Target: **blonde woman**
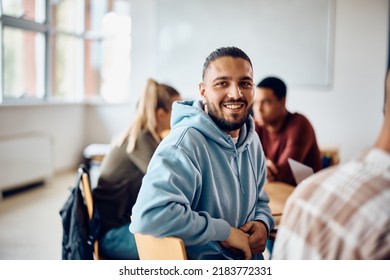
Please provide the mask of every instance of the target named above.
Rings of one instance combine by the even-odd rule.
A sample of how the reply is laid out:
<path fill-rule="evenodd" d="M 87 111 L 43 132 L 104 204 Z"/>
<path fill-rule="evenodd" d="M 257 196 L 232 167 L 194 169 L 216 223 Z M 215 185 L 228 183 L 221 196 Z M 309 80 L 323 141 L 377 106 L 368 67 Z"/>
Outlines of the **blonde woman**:
<path fill-rule="evenodd" d="M 134 121 L 126 132 L 114 142 L 110 152 L 103 161 L 97 187 L 93 190 L 94 199 L 101 217 L 101 229 L 99 238 L 100 252 L 104 257 L 111 259 L 139 259 L 133 235 L 129 231 L 131 210 L 136 201 L 142 180 L 150 160 L 156 148 L 170 127 L 170 122 L 172 103 L 180 98 L 180 94 L 173 88 L 165 84 L 160 84 L 149 78 L 144 92 L 139 101 Z"/>

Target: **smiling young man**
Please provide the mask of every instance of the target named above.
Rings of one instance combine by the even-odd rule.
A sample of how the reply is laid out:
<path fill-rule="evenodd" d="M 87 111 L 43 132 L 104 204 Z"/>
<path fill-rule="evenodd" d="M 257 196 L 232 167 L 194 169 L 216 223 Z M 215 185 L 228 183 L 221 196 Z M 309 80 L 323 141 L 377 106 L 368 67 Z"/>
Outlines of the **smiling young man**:
<path fill-rule="evenodd" d="M 269 232 L 273 226 L 274 222 L 268 206 L 269 199 L 262 190 L 266 177 L 265 158 L 258 138 L 255 133 L 253 118 L 249 114 L 252 108 L 254 90 L 252 65 L 248 56 L 241 50 L 235 47 L 226 47 L 215 50 L 207 57 L 203 69 L 203 80 L 199 85 L 201 100 L 175 102 L 173 106 L 171 125 L 172 129 L 170 133 L 161 143 L 154 154 L 144 178 L 138 198 L 132 212 L 132 222 L 129 231 L 158 236 L 175 236 L 184 240 L 189 259 L 261 259 Z"/>

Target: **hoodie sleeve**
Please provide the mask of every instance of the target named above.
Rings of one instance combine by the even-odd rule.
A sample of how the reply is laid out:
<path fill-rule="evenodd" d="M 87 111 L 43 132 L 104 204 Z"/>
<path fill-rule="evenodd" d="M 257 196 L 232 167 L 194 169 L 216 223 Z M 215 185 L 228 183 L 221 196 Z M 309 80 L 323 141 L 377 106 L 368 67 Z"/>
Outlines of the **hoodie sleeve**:
<path fill-rule="evenodd" d="M 213 218 L 206 212 L 198 212 L 192 211 L 191 206 L 192 202 L 196 199 L 197 188 L 199 188 L 201 183 L 201 174 L 197 165 L 181 148 L 168 141 L 163 141 L 156 151 L 150 163 L 135 205 L 132 211 L 132 222 L 130 228 L 131 233 L 139 233 L 148 234 L 159 237 L 168 236 L 175 236 L 183 239 L 187 246 L 198 245 L 202 245 L 212 241 L 223 241 L 229 236 L 230 230 L 230 226 L 225 220 Z"/>

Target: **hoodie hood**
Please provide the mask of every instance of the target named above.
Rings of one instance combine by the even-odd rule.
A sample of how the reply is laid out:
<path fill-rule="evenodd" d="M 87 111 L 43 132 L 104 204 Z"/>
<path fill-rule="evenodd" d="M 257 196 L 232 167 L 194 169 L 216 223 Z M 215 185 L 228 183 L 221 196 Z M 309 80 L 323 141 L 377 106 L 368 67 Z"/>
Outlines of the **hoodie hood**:
<path fill-rule="evenodd" d="M 211 139 L 216 142 L 221 146 L 227 149 L 237 149 L 237 152 L 240 152 L 248 146 L 253 141 L 254 133 L 255 133 L 253 120 L 250 115 L 247 120 L 240 130 L 239 137 L 237 145 L 234 144 L 233 139 L 229 134 L 220 129 L 204 110 L 203 105 L 200 100 L 186 100 L 184 101 L 178 101 L 173 103 L 171 118 L 171 125 L 172 129 L 180 127 L 191 127 L 201 132 L 206 137 Z"/>

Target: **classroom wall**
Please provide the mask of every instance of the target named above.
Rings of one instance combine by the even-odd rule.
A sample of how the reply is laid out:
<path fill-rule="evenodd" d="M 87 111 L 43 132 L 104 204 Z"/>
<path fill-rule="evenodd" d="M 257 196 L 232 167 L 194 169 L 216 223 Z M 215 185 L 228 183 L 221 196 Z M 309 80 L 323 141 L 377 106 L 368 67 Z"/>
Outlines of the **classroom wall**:
<path fill-rule="evenodd" d="M 131 104 L 71 104 L 66 104 L 4 105 L 0 105 L 0 140 L 5 139 L 21 137 L 32 134 L 47 135 L 52 140 L 52 151 L 53 173 L 57 173 L 75 168 L 79 164 L 82 159 L 82 151 L 89 143 L 110 143 L 113 137 L 117 136 L 123 129 L 127 127 L 132 117 L 133 108 Z M 0 174 L 0 178 L 5 174 Z M 2 152 L 0 149 L 0 157 Z"/>
<path fill-rule="evenodd" d="M 298 111 L 307 115 L 314 125 L 320 145 L 337 145 L 340 149 L 342 162 L 349 159 L 358 151 L 372 144 L 380 128 L 382 118 L 383 82 L 387 58 L 388 26 L 388 0 L 336 0 L 334 29 L 335 27 L 332 85 L 328 88 L 307 88 L 289 87 L 287 106 L 292 111 Z M 50 135 L 53 140 L 53 155 L 54 173 L 73 168 L 79 163 L 83 148 L 90 143 L 107 143 L 129 125 L 134 113 L 135 103 L 143 89 L 147 77 L 157 78 L 155 60 L 156 55 L 154 46 L 156 35 L 153 16 L 156 8 L 154 0 L 132 0 L 132 46 L 131 103 L 119 105 L 100 104 L 80 104 L 0 105 L 0 137 L 37 131 Z M 190 97 L 198 98 L 195 88 Z M 203 61 L 199 61 L 200 72 Z"/>
<path fill-rule="evenodd" d="M 85 117 L 84 105 L 80 104 L 45 104 L 37 105 L 0 105 L 0 140 L 6 138 L 18 138 L 16 137 L 32 134 L 41 134 L 46 135 L 52 139 L 52 153 L 53 173 L 75 167 L 76 162 L 80 159 L 80 153 L 84 144 L 84 137 L 85 125 L 84 121 Z M 17 156 L 18 151 L 15 151 L 15 156 Z M 4 177 L 6 174 L 2 174 Z"/>
<path fill-rule="evenodd" d="M 288 107 L 292 110 L 300 111 L 307 115 L 313 123 L 320 145 L 339 145 L 342 161 L 348 160 L 361 150 L 371 145 L 375 140 L 381 127 L 384 92 L 384 79 L 387 65 L 388 47 L 388 36 L 389 0 L 338 0 L 336 6 L 333 71 L 333 80 L 332 87 L 328 90 L 291 88 L 288 97 Z"/>

